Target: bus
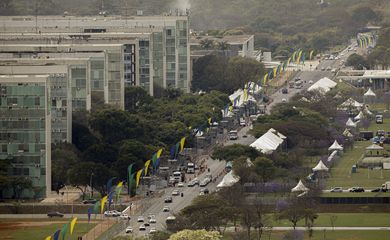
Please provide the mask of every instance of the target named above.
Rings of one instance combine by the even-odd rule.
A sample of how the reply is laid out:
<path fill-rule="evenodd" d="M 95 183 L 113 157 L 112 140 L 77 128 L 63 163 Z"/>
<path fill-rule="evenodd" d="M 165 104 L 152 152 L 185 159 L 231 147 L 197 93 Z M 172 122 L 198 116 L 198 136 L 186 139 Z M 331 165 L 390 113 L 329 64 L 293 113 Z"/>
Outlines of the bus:
<path fill-rule="evenodd" d="M 181 182 L 182 178 L 182 173 L 180 171 L 177 171 L 173 172 L 173 178 L 175 182 Z"/>
<path fill-rule="evenodd" d="M 195 173 L 195 164 L 191 162 L 190 161 L 187 165 L 187 172 L 188 174 L 192 174 Z"/>
<path fill-rule="evenodd" d="M 237 140 L 238 138 L 238 131 L 236 130 L 231 130 L 229 133 L 229 140 Z"/>

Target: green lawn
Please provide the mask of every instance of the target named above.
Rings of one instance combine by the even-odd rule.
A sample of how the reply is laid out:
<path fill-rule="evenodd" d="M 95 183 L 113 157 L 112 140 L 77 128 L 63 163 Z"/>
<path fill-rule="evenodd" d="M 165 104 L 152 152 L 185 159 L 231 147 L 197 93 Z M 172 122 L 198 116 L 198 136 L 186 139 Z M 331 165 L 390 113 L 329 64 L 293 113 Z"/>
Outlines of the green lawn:
<path fill-rule="evenodd" d="M 304 239 L 319 240 L 382 240 L 389 239 L 389 231 L 382 230 L 374 231 L 331 231 L 313 231 L 313 235 L 310 239 L 306 230 L 305 232 Z M 281 240 L 287 232 L 285 231 L 265 231 L 262 236 L 261 240 Z M 223 239 L 228 240 L 239 239 L 237 238 L 233 238 L 234 234 L 230 232 L 225 234 Z M 253 232 L 251 236 L 252 239 L 257 239 L 257 233 Z M 242 236 L 241 239 L 246 239 L 245 232 L 239 235 Z"/>
<path fill-rule="evenodd" d="M 352 227 L 390 227 L 390 214 L 386 213 L 320 213 L 318 218 L 315 221 L 315 226 L 326 227 L 331 227 L 330 217 L 333 215 L 337 216 L 337 220 L 335 222 L 335 226 Z M 290 222 L 286 220 L 280 221 L 273 221 L 270 223 L 274 226 L 292 226 Z M 300 221 L 297 226 L 304 226 L 304 221 Z"/>
<path fill-rule="evenodd" d="M 0 231 L 1 239 L 14 240 L 41 240 L 46 238 L 47 236 L 52 235 L 59 229 L 63 229 L 62 228 L 66 222 L 62 223 L 55 223 L 43 224 L 43 222 L 41 226 L 28 226 L 29 223 L 34 223 L 34 221 L 29 222 L 25 221 L 1 221 L 0 224 L 1 226 Z M 96 225 L 93 223 L 87 224 L 89 223 L 76 223 L 72 238 L 68 229 L 65 239 L 69 240 L 73 239 L 77 239 L 78 236 L 82 236 L 90 230 L 90 229 Z M 26 223 L 26 225 L 21 225 L 19 224 Z"/>
<path fill-rule="evenodd" d="M 337 193 L 339 192 L 328 192 L 326 193 L 322 193 L 321 196 L 324 197 L 390 197 L 390 192 L 363 192 L 359 193 L 347 192 Z"/>

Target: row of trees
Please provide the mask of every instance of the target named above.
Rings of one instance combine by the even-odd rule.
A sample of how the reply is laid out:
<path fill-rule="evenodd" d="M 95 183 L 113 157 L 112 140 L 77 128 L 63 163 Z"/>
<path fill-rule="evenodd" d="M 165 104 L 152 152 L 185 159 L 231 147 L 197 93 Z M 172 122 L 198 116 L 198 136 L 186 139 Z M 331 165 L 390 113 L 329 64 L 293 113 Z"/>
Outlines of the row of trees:
<path fill-rule="evenodd" d="M 191 128 L 207 127 L 208 118 L 219 119 L 221 115 L 220 111 L 229 101 L 226 95 L 216 91 L 206 94 L 182 94 L 180 91 L 169 89 L 162 98 L 152 98 L 142 89 L 138 87 L 126 88 L 126 110 L 122 110 L 107 108 L 88 114 L 79 113 L 74 115 L 72 132 L 73 144 L 63 144 L 55 146 L 52 152 L 52 171 L 54 188 L 58 189 L 65 183 L 77 186 L 85 193 L 87 185 L 92 184 L 102 195 L 106 190 L 106 181 L 112 177 L 117 177 L 117 180 L 126 180 L 128 165 L 134 163 L 134 170 L 142 168 L 145 162 L 159 149 L 164 147 L 163 158 L 168 158 L 170 147 L 183 137 L 187 135 L 187 141 L 190 146 L 193 140 L 189 137 L 192 132 Z"/>

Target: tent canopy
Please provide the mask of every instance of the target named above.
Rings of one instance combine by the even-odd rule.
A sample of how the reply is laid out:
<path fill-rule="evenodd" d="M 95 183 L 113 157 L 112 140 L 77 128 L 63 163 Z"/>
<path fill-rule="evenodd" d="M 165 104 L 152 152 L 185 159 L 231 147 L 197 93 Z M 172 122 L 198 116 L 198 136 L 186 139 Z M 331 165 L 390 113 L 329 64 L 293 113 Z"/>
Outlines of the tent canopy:
<path fill-rule="evenodd" d="M 370 146 L 365 149 L 367 150 L 383 150 L 384 148 L 378 145 L 374 144 L 370 145 Z"/>
<path fill-rule="evenodd" d="M 326 77 L 323 78 L 319 80 L 311 86 L 308 89 L 308 91 L 318 90 L 326 93 L 326 92 L 330 91 L 330 89 L 334 88 L 337 84 L 337 83 L 333 81 Z"/>
<path fill-rule="evenodd" d="M 342 107 L 350 107 L 359 108 L 363 107 L 363 104 L 358 102 L 355 100 L 351 98 L 348 99 L 339 106 Z"/>
<path fill-rule="evenodd" d="M 291 192 L 298 192 L 302 191 L 304 192 L 310 190 L 306 187 L 305 187 L 301 180 L 300 180 L 297 185 L 293 188 L 292 187 Z"/>
<path fill-rule="evenodd" d="M 346 126 L 349 127 L 356 127 L 357 126 L 356 123 L 353 122 L 351 118 L 350 117 L 346 123 Z"/>
<path fill-rule="evenodd" d="M 337 141 L 336 139 L 333 144 L 328 148 L 329 151 L 338 150 L 343 150 L 343 148 Z"/>
<path fill-rule="evenodd" d="M 366 97 L 375 97 L 376 95 L 371 89 L 370 87 L 368 90 L 364 95 Z"/>
<path fill-rule="evenodd" d="M 337 150 L 334 150 L 329 156 L 327 160 L 329 162 L 333 160 L 337 153 Z"/>
<path fill-rule="evenodd" d="M 314 172 L 319 171 L 328 171 L 328 167 L 326 167 L 324 163 L 320 160 L 318 164 L 313 168 L 312 169 Z"/>
<path fill-rule="evenodd" d="M 355 117 L 354 118 L 355 122 L 356 121 L 360 120 L 364 118 L 364 115 L 362 111 L 360 111 L 358 115 Z"/>
<path fill-rule="evenodd" d="M 347 137 L 353 137 L 353 134 L 346 128 L 343 133 L 344 136 Z"/>
<path fill-rule="evenodd" d="M 254 142 L 250 145 L 250 146 L 255 148 L 265 154 L 270 154 L 278 148 L 283 142 L 286 137 L 283 135 L 277 132 L 275 129 L 271 128 L 264 134 Z"/>
<path fill-rule="evenodd" d="M 238 182 L 240 178 L 239 177 L 234 175 L 233 171 L 228 172 L 225 176 L 224 176 L 222 180 L 217 186 L 219 188 L 224 187 L 228 187 L 233 185 Z"/>

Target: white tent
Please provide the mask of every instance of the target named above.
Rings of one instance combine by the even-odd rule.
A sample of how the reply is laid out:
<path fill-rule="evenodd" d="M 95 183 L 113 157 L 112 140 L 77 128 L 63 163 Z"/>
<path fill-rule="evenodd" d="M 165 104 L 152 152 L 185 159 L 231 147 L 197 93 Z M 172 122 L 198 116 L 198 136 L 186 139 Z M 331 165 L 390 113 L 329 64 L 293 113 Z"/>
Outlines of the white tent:
<path fill-rule="evenodd" d="M 292 187 L 291 192 L 298 192 L 302 191 L 304 192 L 310 190 L 306 187 L 305 187 L 301 180 L 300 180 L 297 185 L 293 188 Z"/>
<path fill-rule="evenodd" d="M 351 118 L 350 117 L 346 123 L 346 126 L 349 127 L 356 127 L 357 125 L 357 124 L 353 122 Z"/>
<path fill-rule="evenodd" d="M 364 97 L 375 97 L 376 95 L 371 89 L 370 87 L 368 90 L 364 95 Z"/>
<path fill-rule="evenodd" d="M 337 85 L 337 83 L 333 81 L 326 77 L 323 78 L 319 80 L 307 89 L 310 91 L 317 90 L 325 93 L 329 91 Z"/>
<path fill-rule="evenodd" d="M 353 134 L 346 128 L 343 133 L 344 136 L 347 137 L 353 137 Z"/>
<path fill-rule="evenodd" d="M 313 168 L 312 169 L 314 172 L 319 171 L 328 171 L 328 167 L 326 167 L 324 163 L 320 160 L 318 164 Z"/>
<path fill-rule="evenodd" d="M 370 110 L 366 107 L 364 110 L 367 115 L 373 115 L 373 113 L 369 111 Z"/>
<path fill-rule="evenodd" d="M 369 146 L 365 149 L 368 150 L 383 150 L 384 148 L 378 145 L 374 144 L 373 144 Z"/>
<path fill-rule="evenodd" d="M 363 104 L 358 102 L 355 100 L 351 98 L 348 99 L 344 102 L 341 104 L 340 103 L 339 109 L 346 109 L 350 107 L 356 108 L 360 108 L 363 107 Z"/>
<path fill-rule="evenodd" d="M 225 187 L 229 187 L 233 185 L 238 182 L 240 178 L 239 177 L 234 175 L 233 172 L 234 171 L 231 171 L 229 172 L 224 176 L 222 180 L 217 186 L 218 188 Z"/>
<path fill-rule="evenodd" d="M 355 117 L 354 118 L 355 122 L 356 121 L 360 120 L 364 118 L 363 112 L 361 110 L 358 115 Z"/>
<path fill-rule="evenodd" d="M 343 150 L 343 148 L 337 141 L 336 139 L 333 144 L 328 148 L 329 151 L 338 150 Z"/>
<path fill-rule="evenodd" d="M 337 154 L 337 150 L 334 150 L 329 156 L 327 160 L 329 162 L 333 160 Z"/>
<path fill-rule="evenodd" d="M 255 148 L 265 154 L 270 154 L 278 148 L 283 142 L 286 137 L 283 135 L 277 132 L 275 129 L 271 128 L 263 135 L 250 145 L 250 146 Z"/>

